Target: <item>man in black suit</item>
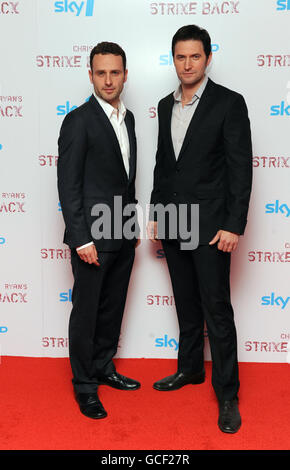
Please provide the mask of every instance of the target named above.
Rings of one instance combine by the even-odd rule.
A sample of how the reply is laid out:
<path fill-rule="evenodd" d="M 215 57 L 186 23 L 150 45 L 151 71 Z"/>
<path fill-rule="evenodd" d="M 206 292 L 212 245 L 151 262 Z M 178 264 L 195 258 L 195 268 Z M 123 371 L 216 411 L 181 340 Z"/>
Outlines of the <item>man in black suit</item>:
<path fill-rule="evenodd" d="M 123 226 L 129 218 L 124 216 L 124 210 L 129 204 L 135 206 L 136 142 L 133 113 L 125 108 L 120 96 L 127 78 L 126 56 L 121 47 L 114 43 L 102 42 L 91 50 L 89 75 L 93 88 L 93 93 L 89 100 L 66 116 L 61 127 L 59 139 L 58 182 L 58 189 L 65 225 L 64 241 L 71 249 L 71 261 L 74 278 L 72 301 L 73 306 L 69 323 L 69 349 L 75 395 L 82 413 L 91 418 L 104 418 L 107 414 L 100 401 L 97 392 L 99 384 L 105 384 L 121 390 L 134 390 L 140 387 L 139 382 L 117 373 L 112 359 L 117 349 L 129 281 L 135 253 L 135 247 L 138 243 L 133 229 L 131 238 L 124 235 Z M 109 219 L 103 216 L 109 212 Z"/>
<path fill-rule="evenodd" d="M 241 95 L 213 82 L 205 73 L 212 58 L 210 36 L 206 31 L 193 24 L 179 29 L 172 39 L 172 52 L 175 66 L 180 85 L 178 89 L 160 101 L 158 107 L 159 132 L 151 204 L 150 221 L 148 225 L 149 238 L 154 242 L 157 238 L 161 238 L 171 278 L 180 329 L 180 334 L 177 373 L 155 383 L 154 388 L 161 391 L 175 390 L 187 384 L 199 384 L 205 380 L 203 358 L 204 336 L 204 320 L 207 326 L 212 358 L 212 382 L 219 404 L 219 414 L 218 425 L 223 432 L 234 433 L 240 428 L 241 420 L 238 405 L 239 378 L 238 373 L 236 330 L 230 296 L 230 257 L 245 229 L 252 181 L 252 159 L 251 134 L 246 103 Z M 186 204 L 187 215 L 192 214 L 190 206 L 199 205 L 199 223 L 198 240 L 194 234 L 196 249 L 190 249 L 181 233 L 195 233 L 196 227 L 191 226 L 191 220 L 182 221 L 175 237 L 166 230 L 163 235 L 158 237 L 158 211 L 154 210 L 157 204 L 178 208 Z"/>

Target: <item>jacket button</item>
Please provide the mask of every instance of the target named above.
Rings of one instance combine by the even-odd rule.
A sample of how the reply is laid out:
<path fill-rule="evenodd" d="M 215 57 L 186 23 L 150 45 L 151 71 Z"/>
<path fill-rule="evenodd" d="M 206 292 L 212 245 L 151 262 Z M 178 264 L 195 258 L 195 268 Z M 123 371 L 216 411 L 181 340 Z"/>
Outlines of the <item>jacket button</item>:
<path fill-rule="evenodd" d="M 177 196 L 177 193 L 175 192 L 172 194 L 175 196 Z"/>

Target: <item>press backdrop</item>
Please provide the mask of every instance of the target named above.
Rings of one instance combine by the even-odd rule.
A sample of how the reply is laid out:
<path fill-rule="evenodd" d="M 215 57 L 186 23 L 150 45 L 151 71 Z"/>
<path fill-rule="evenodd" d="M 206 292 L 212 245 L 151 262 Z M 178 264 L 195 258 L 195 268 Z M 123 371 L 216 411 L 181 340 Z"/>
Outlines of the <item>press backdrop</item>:
<path fill-rule="evenodd" d="M 57 159 L 57 141 L 61 124 L 66 114 L 86 100 L 92 91 L 88 76 L 88 60 L 91 48 L 102 40 L 118 42 L 127 52 L 129 75 L 123 95 L 125 105 L 135 113 L 138 147 L 137 194 L 140 206 L 145 210 L 150 198 L 157 137 L 156 108 L 159 100 L 176 88 L 177 82 L 170 50 L 172 36 L 181 25 L 196 23 L 208 30 L 212 39 L 213 60 L 208 73 L 213 80 L 243 94 L 247 103 L 251 121 L 253 141 L 253 189 L 246 232 L 232 258 L 232 297 L 238 334 L 239 360 L 261 362 L 289 362 L 290 326 L 290 298 L 289 279 L 290 245 L 290 162 L 289 139 L 290 106 L 290 1 L 262 0 L 152 2 L 148 0 L 93 0 L 77 1 L 32 0 L 0 1 L 0 183 L 0 339 L 1 355 L 68 357 L 67 327 L 71 308 L 72 279 L 69 248 L 62 243 L 64 226 L 56 185 Z M 178 331 L 173 294 L 162 248 L 144 239 L 138 249 L 130 286 L 118 352 L 118 357 L 175 358 L 178 350 Z M 205 325 L 205 356 L 210 359 Z"/>

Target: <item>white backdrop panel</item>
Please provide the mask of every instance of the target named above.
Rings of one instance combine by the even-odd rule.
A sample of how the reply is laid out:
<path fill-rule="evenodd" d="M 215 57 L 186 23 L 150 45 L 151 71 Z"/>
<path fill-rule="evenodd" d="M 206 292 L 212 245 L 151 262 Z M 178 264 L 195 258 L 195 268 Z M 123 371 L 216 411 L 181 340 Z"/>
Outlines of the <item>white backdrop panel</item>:
<path fill-rule="evenodd" d="M 273 362 L 290 361 L 287 351 L 290 334 L 289 314 L 290 310 L 289 273 L 290 249 L 290 196 L 289 173 L 290 67 L 289 30 L 290 1 L 269 0 L 154 2 L 147 0 L 86 0 L 82 1 L 24 0 L 6 2 L 0 1 L 0 152 L 1 164 L 0 183 L 0 346 L 2 355 L 68 357 L 67 328 L 71 305 L 72 279 L 69 248 L 62 243 L 64 226 L 56 188 L 57 142 L 60 126 L 66 113 L 86 100 L 92 92 L 88 77 L 88 60 L 91 48 L 99 42 L 105 40 L 117 42 L 126 50 L 129 74 L 122 98 L 135 115 L 138 146 L 137 197 L 143 210 L 150 199 L 157 135 L 156 109 L 159 100 L 177 87 L 177 82 L 170 52 L 171 39 L 176 30 L 183 25 L 193 23 L 208 29 L 213 42 L 213 61 L 208 72 L 212 79 L 243 94 L 247 102 L 252 128 L 254 153 L 253 158 L 254 181 L 247 230 L 232 258 L 232 296 L 237 327 L 240 361 Z M 177 356 L 179 335 L 172 289 L 161 245 L 154 246 L 144 239 L 137 251 L 125 312 L 118 352 L 118 357 L 173 358 Z M 205 358 L 211 359 L 206 337 Z"/>

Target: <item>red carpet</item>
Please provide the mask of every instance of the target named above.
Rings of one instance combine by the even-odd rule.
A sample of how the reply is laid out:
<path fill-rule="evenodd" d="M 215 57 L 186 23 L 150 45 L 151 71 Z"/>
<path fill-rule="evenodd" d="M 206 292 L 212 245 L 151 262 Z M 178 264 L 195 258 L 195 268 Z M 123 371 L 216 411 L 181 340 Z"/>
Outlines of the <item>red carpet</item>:
<path fill-rule="evenodd" d="M 207 378 L 204 384 L 193 386 L 189 385 L 178 391 L 170 392 L 157 392 L 152 387 L 152 382 L 175 372 L 176 361 L 169 360 L 129 359 L 116 360 L 117 370 L 142 382 L 142 388 L 134 392 L 118 391 L 105 386 L 99 387 L 99 395 L 108 413 L 108 418 L 101 420 L 91 420 L 81 414 L 73 397 L 69 359 L 2 357 L 0 368 L 0 407 L 1 411 L 0 432 L 0 450 L 174 450 L 290 450 L 290 366 L 286 364 L 268 364 L 240 363 L 240 409 L 242 417 L 242 426 L 238 434 L 230 435 L 222 433 L 217 426 L 218 411 L 215 397 L 211 385 L 211 363 L 206 363 Z"/>

